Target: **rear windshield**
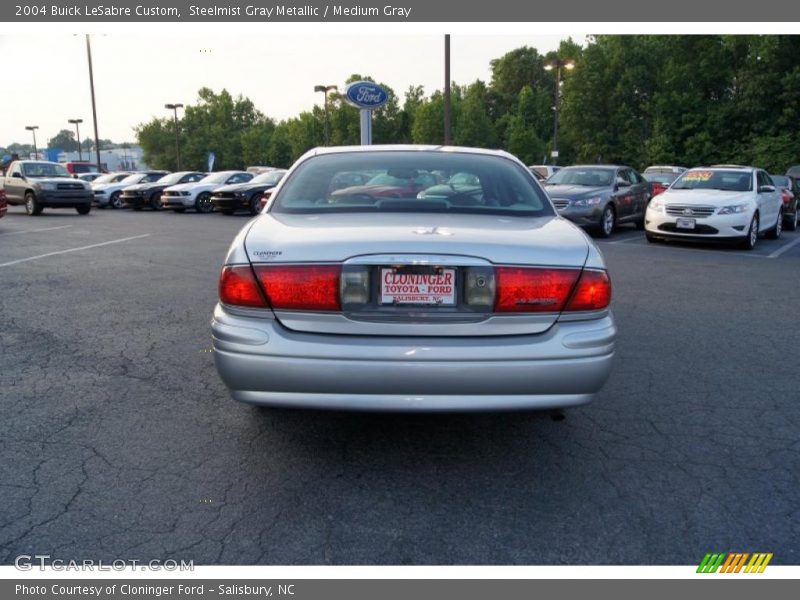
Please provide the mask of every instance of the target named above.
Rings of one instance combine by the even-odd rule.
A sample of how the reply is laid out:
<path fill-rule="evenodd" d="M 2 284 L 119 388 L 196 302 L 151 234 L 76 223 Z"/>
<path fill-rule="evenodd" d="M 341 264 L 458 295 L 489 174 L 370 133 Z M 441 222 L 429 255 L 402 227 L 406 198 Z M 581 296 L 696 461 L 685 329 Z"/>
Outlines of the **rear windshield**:
<path fill-rule="evenodd" d="M 271 210 L 280 213 L 387 212 L 434 212 L 536 216 L 553 215 L 553 210 L 544 192 L 525 168 L 503 157 L 457 152 L 411 151 L 376 151 L 372 152 L 345 152 L 314 157 L 302 163 L 284 183 Z"/>
<path fill-rule="evenodd" d="M 700 169 L 689 171 L 681 175 L 671 187 L 670 190 L 701 189 L 706 189 L 728 191 L 738 191 L 743 192 L 752 190 L 752 173 L 748 171 L 741 171 L 710 169 Z"/>
<path fill-rule="evenodd" d="M 77 163 L 71 163 L 72 171 L 77 174 L 90 173 L 94 173 L 98 172 L 97 166 L 93 164 Z"/>
<path fill-rule="evenodd" d="M 547 180 L 547 184 L 575 185 L 579 186 L 596 187 L 610 186 L 614 182 L 614 169 L 569 167 L 560 170 L 554 174 Z"/>
<path fill-rule="evenodd" d="M 647 181 L 668 184 L 672 182 L 677 178 L 677 174 L 667 173 L 662 173 L 646 172 L 642 175 Z"/>

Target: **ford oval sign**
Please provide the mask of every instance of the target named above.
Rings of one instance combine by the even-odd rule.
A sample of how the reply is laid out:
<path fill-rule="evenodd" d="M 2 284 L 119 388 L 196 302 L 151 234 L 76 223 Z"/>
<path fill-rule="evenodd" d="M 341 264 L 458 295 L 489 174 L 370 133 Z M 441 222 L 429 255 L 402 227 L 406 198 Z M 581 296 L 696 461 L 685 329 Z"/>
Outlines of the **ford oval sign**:
<path fill-rule="evenodd" d="M 388 93 L 380 86 L 372 82 L 366 81 L 358 81 L 350 84 L 346 87 L 345 94 L 347 101 L 351 104 L 359 108 L 367 110 L 374 110 L 384 105 L 388 100 Z"/>

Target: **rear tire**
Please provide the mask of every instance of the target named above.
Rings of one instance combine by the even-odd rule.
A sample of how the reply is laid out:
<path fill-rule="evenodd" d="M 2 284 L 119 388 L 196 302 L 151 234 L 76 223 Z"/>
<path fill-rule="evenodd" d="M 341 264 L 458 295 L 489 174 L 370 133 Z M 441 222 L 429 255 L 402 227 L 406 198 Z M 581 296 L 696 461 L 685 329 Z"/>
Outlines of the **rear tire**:
<path fill-rule="evenodd" d="M 84 204 L 86 205 L 81 205 L 76 207 L 76 211 L 81 215 L 88 215 L 91 211 L 91 204 Z"/>
<path fill-rule="evenodd" d="M 783 225 L 783 212 L 782 207 L 778 215 L 775 226 L 768 231 L 766 235 L 767 238 L 776 240 L 780 238 L 782 233 Z"/>
<path fill-rule="evenodd" d="M 755 213 L 752 220 L 747 234 L 741 243 L 741 247 L 745 250 L 753 250 L 756 245 L 758 239 L 759 217 L 758 213 Z"/>
<path fill-rule="evenodd" d="M 790 231 L 796 231 L 798 224 L 798 211 L 797 206 L 792 215 L 788 217 L 785 217 L 786 221 L 785 224 L 785 228 Z"/>
<path fill-rule="evenodd" d="M 27 192 L 25 195 L 25 205 L 26 213 L 31 216 L 37 216 L 41 214 L 43 210 L 43 208 L 33 192 Z"/>

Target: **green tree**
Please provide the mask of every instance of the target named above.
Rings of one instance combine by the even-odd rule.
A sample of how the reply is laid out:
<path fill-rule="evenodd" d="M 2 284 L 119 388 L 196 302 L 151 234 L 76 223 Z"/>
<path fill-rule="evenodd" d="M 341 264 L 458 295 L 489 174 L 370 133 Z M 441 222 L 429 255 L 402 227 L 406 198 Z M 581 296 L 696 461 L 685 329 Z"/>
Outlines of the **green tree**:
<path fill-rule="evenodd" d="M 77 151 L 78 147 L 76 139 L 75 132 L 66 129 L 62 129 L 52 138 L 48 141 L 47 146 L 49 148 L 60 149 L 66 152 L 70 152 Z"/>
<path fill-rule="evenodd" d="M 490 148 L 496 147 L 496 136 L 494 126 L 488 114 L 487 89 L 482 81 L 478 80 L 468 87 L 459 108 L 458 114 L 454 122 L 454 141 L 457 145 Z"/>

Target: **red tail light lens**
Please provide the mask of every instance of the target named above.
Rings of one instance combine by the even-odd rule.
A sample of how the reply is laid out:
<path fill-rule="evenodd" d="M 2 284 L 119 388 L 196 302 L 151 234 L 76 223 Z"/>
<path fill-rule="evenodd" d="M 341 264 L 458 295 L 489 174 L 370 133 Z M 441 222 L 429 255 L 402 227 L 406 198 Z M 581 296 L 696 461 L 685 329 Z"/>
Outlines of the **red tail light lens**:
<path fill-rule="evenodd" d="M 340 297 L 340 281 L 341 267 L 337 265 L 296 265 L 288 266 L 274 265 L 255 266 L 256 275 L 273 309 L 335 311 L 341 310 Z"/>
<path fill-rule="evenodd" d="M 783 202 L 784 204 L 788 204 L 791 202 L 792 198 L 792 194 L 785 190 L 782 191 Z"/>
<path fill-rule="evenodd" d="M 260 290 L 256 279 L 250 266 L 227 266 L 222 269 L 219 281 L 219 297 L 221 302 L 228 305 L 261 308 L 267 307 L 264 297 Z"/>
<path fill-rule="evenodd" d="M 511 267 L 499 267 L 495 269 L 497 294 L 495 305 L 495 312 L 560 312 L 564 307 L 580 274 L 579 270 L 565 269 Z"/>
<path fill-rule="evenodd" d="M 574 293 L 565 311 L 581 311 L 600 310 L 608 307 L 610 303 L 612 292 L 610 279 L 605 271 L 584 270 L 581 275 Z"/>

